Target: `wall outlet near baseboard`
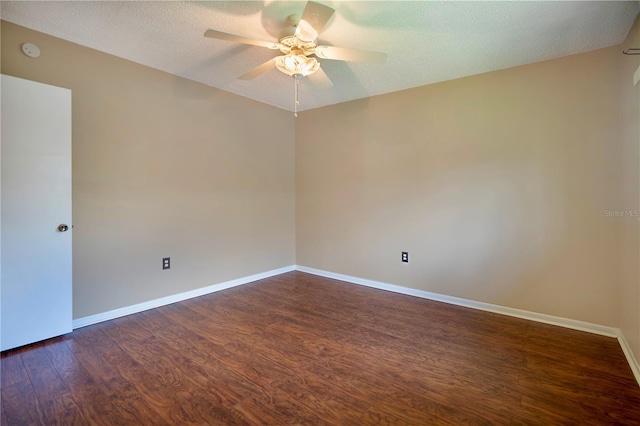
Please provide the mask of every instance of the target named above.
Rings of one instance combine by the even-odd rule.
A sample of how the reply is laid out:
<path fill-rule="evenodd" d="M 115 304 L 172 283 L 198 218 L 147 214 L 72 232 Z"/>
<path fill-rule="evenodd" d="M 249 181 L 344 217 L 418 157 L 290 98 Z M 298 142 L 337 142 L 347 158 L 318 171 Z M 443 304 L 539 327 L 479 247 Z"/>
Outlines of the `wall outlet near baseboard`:
<path fill-rule="evenodd" d="M 167 257 L 162 259 L 162 268 L 163 270 L 167 269 L 170 269 L 170 257 Z"/>
<path fill-rule="evenodd" d="M 409 256 L 408 252 L 401 252 L 401 256 L 402 262 L 407 263 L 409 262 Z"/>

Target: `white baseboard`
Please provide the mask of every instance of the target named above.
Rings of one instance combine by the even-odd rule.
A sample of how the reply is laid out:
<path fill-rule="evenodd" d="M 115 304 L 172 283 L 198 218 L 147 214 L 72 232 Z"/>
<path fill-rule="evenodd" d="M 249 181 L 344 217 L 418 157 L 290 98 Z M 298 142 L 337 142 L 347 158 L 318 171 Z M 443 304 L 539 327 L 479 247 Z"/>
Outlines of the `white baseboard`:
<path fill-rule="evenodd" d="M 549 324 L 610 337 L 617 338 L 636 380 L 640 386 L 640 367 L 628 343 L 620 329 L 566 318 L 517 309 L 445 295 L 361 278 L 326 271 L 297 265 L 295 269 L 302 272 L 334 279 L 346 282 L 394 292 L 475 309 L 511 316 L 533 321 Z"/>
<path fill-rule="evenodd" d="M 627 360 L 636 379 L 636 380 L 640 386 L 640 365 L 636 359 L 634 355 L 628 342 L 621 331 L 619 331 L 618 340 Z"/>
<path fill-rule="evenodd" d="M 73 320 L 72 325 L 73 329 L 75 329 L 110 320 L 124 316 L 174 303 L 215 292 L 278 275 L 295 270 L 295 266 L 289 266 L 221 283 L 153 300 L 129 306 Z"/>
<path fill-rule="evenodd" d="M 181 293 L 85 317 L 74 319 L 72 325 L 75 329 L 185 300 L 282 274 L 296 270 L 307 273 L 365 286 L 451 304 L 520 318 L 611 337 L 617 338 L 638 383 L 640 386 L 640 366 L 635 358 L 627 341 L 621 331 L 616 328 L 528 311 L 430 292 L 336 273 L 321 270 L 298 265 L 293 265 L 285 267 Z"/>
<path fill-rule="evenodd" d="M 576 320 L 512 308 L 503 306 L 440 294 L 361 278 L 329 272 L 303 266 L 297 265 L 295 270 L 325 277 L 389 291 L 418 297 L 465 307 L 511 316 L 543 323 L 560 326 L 572 329 L 589 332 L 610 337 L 618 337 L 620 331 L 615 328 Z"/>

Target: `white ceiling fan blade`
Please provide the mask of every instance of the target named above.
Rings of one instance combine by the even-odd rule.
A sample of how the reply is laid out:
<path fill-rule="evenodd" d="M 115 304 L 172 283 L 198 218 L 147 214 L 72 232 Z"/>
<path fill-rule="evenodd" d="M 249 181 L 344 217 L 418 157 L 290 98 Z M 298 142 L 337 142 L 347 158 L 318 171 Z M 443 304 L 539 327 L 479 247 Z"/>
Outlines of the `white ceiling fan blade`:
<path fill-rule="evenodd" d="M 281 45 L 277 42 L 267 41 L 249 38 L 211 29 L 208 29 L 204 34 L 205 37 L 223 40 L 252 45 L 269 48 L 270 49 L 279 49 Z"/>
<path fill-rule="evenodd" d="M 238 79 L 243 80 L 251 80 L 260 75 L 275 68 L 275 57 L 256 67 L 244 74 L 238 77 Z"/>
<path fill-rule="evenodd" d="M 295 32 L 295 36 L 300 40 L 307 42 L 312 42 L 316 40 L 319 34 L 324 28 L 334 13 L 334 9 L 324 5 L 310 1 L 309 1 L 304 10 Z"/>
<path fill-rule="evenodd" d="M 316 56 L 320 58 L 355 62 L 376 63 L 385 63 L 387 59 L 387 52 L 380 52 L 366 51 L 351 49 L 329 46 L 317 46 L 315 49 Z"/>
<path fill-rule="evenodd" d="M 333 83 L 321 67 L 314 73 L 309 75 L 308 77 L 310 81 L 314 86 L 322 89 L 326 89 L 332 87 Z"/>

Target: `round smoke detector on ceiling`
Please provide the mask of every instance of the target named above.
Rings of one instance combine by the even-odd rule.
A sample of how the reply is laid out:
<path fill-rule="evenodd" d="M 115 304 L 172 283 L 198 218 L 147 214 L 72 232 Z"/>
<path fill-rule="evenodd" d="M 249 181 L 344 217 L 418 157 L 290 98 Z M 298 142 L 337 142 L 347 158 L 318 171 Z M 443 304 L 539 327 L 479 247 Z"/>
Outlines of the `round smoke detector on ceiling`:
<path fill-rule="evenodd" d="M 29 43 L 24 43 L 22 46 L 22 50 L 25 55 L 30 57 L 32 58 L 36 58 L 40 56 L 40 50 L 35 44 Z"/>

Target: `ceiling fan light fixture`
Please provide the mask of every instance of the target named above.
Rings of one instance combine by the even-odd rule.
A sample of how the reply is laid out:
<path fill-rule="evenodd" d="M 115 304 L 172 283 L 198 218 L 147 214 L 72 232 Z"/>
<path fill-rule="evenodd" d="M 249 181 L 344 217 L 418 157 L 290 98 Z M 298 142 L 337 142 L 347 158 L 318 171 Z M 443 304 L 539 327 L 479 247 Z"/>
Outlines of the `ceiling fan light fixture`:
<path fill-rule="evenodd" d="M 315 73 L 320 67 L 320 63 L 315 58 L 311 58 L 301 54 L 297 55 L 291 54 L 290 54 L 277 57 L 275 62 L 277 69 L 286 74 L 292 76 L 299 76 L 303 77 Z"/>
<path fill-rule="evenodd" d="M 320 68 L 320 64 L 316 58 L 308 57 L 303 54 L 299 54 L 289 53 L 275 58 L 275 64 L 277 69 L 286 74 L 294 77 L 294 116 L 297 117 L 297 109 L 299 104 L 298 97 L 298 84 L 300 79 L 314 73 Z"/>

